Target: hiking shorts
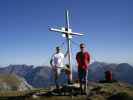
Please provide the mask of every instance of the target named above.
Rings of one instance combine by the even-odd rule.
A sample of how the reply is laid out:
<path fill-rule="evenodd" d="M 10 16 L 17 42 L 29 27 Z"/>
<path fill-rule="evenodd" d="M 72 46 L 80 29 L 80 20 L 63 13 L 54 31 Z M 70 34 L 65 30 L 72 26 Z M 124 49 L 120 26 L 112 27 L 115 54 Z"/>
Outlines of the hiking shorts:
<path fill-rule="evenodd" d="M 56 78 L 56 80 L 59 79 L 61 73 L 61 69 L 59 68 L 52 70 L 52 72 L 55 80 Z"/>

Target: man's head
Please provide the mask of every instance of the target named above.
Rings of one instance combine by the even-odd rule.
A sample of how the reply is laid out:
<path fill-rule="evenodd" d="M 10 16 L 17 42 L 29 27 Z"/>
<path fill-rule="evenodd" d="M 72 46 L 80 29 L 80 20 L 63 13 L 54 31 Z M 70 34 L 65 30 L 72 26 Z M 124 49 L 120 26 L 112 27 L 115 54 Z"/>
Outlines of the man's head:
<path fill-rule="evenodd" d="M 82 43 L 81 42 L 80 47 L 81 52 L 84 52 L 85 50 L 85 45 L 86 44 Z"/>
<path fill-rule="evenodd" d="M 56 53 L 59 53 L 61 49 L 58 45 L 56 48 Z"/>

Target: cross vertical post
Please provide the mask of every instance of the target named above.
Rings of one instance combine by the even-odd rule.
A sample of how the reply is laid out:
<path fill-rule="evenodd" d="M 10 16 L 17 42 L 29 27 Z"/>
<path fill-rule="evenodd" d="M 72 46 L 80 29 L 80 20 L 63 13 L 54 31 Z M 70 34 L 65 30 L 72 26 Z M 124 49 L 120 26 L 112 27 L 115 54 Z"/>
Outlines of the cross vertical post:
<path fill-rule="evenodd" d="M 72 82 L 72 70 L 71 57 L 71 44 L 69 34 L 66 34 L 67 43 L 68 57 L 68 61 L 70 68 L 71 73 L 70 74 L 70 79 Z M 67 9 L 66 12 L 66 25 L 65 30 L 68 31 L 69 31 L 69 13 Z"/>

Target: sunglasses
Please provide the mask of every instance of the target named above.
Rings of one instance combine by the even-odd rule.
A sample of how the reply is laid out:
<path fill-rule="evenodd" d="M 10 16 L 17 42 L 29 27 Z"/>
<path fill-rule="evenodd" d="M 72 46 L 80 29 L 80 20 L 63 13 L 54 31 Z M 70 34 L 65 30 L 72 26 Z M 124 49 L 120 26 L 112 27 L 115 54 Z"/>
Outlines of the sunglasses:
<path fill-rule="evenodd" d="M 79 47 L 82 48 L 86 48 L 84 47 Z"/>

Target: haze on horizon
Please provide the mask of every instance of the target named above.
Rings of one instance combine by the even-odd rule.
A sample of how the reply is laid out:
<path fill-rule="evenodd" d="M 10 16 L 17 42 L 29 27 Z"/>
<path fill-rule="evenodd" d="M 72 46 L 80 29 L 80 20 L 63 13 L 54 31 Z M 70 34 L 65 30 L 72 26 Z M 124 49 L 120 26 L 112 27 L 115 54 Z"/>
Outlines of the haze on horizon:
<path fill-rule="evenodd" d="M 3 66 L 10 64 L 21 64 L 40 65 L 49 64 L 49 60 L 54 51 L 54 49 L 57 45 L 61 45 L 65 40 L 59 33 L 51 32 L 47 29 L 49 25 L 56 28 L 60 27 L 65 25 L 65 20 L 64 16 L 66 8 L 70 11 L 70 25 L 74 32 L 82 32 L 86 34 L 81 37 L 74 37 L 72 40 L 78 44 L 82 42 L 86 44 L 89 51 L 92 57 L 92 61 L 99 61 L 113 63 L 120 63 L 125 62 L 131 64 L 133 64 L 133 32 L 133 0 L 72 0 L 29 0 L 1 0 L 0 3 L 0 65 Z M 72 49 L 73 59 L 75 59 L 76 52 L 79 50 L 78 46 L 72 43 Z M 66 46 L 62 46 L 64 53 L 66 50 Z M 73 64 L 76 64 L 75 60 L 73 60 Z"/>

